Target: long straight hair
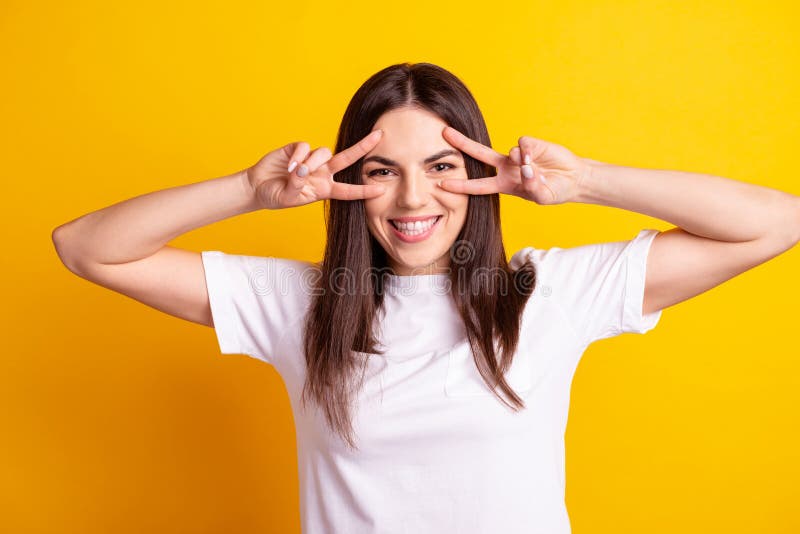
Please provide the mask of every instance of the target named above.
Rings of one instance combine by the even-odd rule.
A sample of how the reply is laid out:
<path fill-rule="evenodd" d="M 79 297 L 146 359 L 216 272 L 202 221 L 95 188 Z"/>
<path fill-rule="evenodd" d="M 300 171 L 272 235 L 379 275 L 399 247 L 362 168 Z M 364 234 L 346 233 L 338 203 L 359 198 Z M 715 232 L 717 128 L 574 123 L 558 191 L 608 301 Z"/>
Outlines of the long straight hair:
<path fill-rule="evenodd" d="M 324 206 L 327 240 L 319 280 L 305 323 L 304 342 L 307 376 L 302 396 L 304 406 L 309 394 L 322 410 L 329 427 L 340 436 L 349 447 L 356 448 L 350 407 L 357 389 L 363 384 L 364 359 L 355 357 L 354 351 L 370 354 L 379 354 L 372 324 L 383 303 L 385 275 L 391 272 L 385 251 L 368 230 L 364 201 L 330 199 Z M 511 400 L 511 405 L 495 393 L 499 400 L 517 410 L 525 407 L 524 401 L 510 388 L 504 377 L 516 351 L 523 308 L 535 287 L 536 269 L 530 261 L 513 272 L 507 262 L 501 232 L 499 194 L 469 196 L 465 224 L 450 249 L 451 266 L 449 276 L 452 297 L 463 321 L 475 363 L 485 382 L 493 390 L 497 385 Z M 353 145 L 369 133 L 383 113 L 400 108 L 416 108 L 432 112 L 449 125 L 475 141 L 491 146 L 485 121 L 471 92 L 456 76 L 441 67 L 428 63 L 402 63 L 387 67 L 370 77 L 355 93 L 345 112 L 338 132 L 336 153 Z M 495 175 L 495 168 L 463 153 L 469 179 Z M 362 185 L 362 159 L 334 175 L 334 181 Z"/>

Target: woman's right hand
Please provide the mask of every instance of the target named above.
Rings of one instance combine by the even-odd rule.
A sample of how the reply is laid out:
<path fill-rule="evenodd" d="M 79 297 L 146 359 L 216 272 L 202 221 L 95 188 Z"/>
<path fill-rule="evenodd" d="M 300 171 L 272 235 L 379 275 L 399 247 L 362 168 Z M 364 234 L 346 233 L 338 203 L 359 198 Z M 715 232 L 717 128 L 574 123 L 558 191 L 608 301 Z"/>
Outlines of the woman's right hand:
<path fill-rule="evenodd" d="M 382 135 L 381 130 L 375 130 L 363 138 L 358 143 L 332 156 L 328 147 L 321 147 L 310 153 L 309 143 L 303 142 L 290 143 L 267 154 L 254 165 L 246 170 L 248 181 L 256 198 L 257 206 L 266 209 L 277 209 L 301 206 L 318 200 L 331 199 L 350 200 L 372 198 L 383 194 L 385 187 L 381 184 L 360 185 L 337 182 L 333 180 L 334 174 L 356 162 L 376 146 Z"/>

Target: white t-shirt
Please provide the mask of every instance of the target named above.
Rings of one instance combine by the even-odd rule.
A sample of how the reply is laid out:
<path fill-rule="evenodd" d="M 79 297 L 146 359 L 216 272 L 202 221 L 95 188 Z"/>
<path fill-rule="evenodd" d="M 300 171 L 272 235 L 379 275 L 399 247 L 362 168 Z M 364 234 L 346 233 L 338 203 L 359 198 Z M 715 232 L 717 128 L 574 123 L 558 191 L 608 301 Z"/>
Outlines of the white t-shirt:
<path fill-rule="evenodd" d="M 280 258 L 234 255 L 216 251 L 202 251 L 212 313 L 221 354 L 246 354 L 273 365 L 285 382 L 294 414 L 298 451 L 301 524 L 303 533 L 485 533 L 568 534 L 571 530 L 565 503 L 564 437 L 573 374 L 583 352 L 591 342 L 628 332 L 645 333 L 658 323 L 662 310 L 642 316 L 646 258 L 656 230 L 644 229 L 632 240 L 551 249 L 522 248 L 509 261 L 514 270 L 529 256 L 538 267 L 537 287 L 525 306 L 518 349 L 506 379 L 527 406 L 516 414 L 495 397 L 484 383 L 472 359 L 463 325 L 449 296 L 447 274 L 391 277 L 385 295 L 386 319 L 378 323 L 378 338 L 388 354 L 370 356 L 353 423 L 359 451 L 351 451 L 327 426 L 315 403 L 309 402 L 310 413 L 302 411 L 299 400 L 306 374 L 301 335 L 316 267 L 308 262 Z"/>

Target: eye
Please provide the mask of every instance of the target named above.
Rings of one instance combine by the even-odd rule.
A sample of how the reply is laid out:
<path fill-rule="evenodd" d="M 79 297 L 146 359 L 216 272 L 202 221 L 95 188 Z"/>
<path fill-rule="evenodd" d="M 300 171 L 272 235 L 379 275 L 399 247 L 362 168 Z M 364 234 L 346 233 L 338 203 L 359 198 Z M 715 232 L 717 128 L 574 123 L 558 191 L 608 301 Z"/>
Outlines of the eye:
<path fill-rule="evenodd" d="M 449 163 L 438 163 L 434 165 L 434 167 L 438 167 L 440 165 L 445 165 L 446 167 L 447 168 L 443 170 L 448 170 L 454 168 L 455 168 L 455 166 Z"/>
<path fill-rule="evenodd" d="M 391 171 L 390 169 L 384 168 L 378 168 L 380 169 L 375 169 L 366 174 L 371 177 L 374 176 L 379 176 L 384 177 L 389 175 L 386 174 L 377 174 L 383 171 Z M 448 163 L 441 162 L 433 165 L 433 169 L 440 166 L 444 166 L 446 167 L 438 172 L 443 172 L 455 168 L 455 165 Z"/>
<path fill-rule="evenodd" d="M 375 174 L 382 171 L 388 171 L 391 169 L 382 168 L 380 169 L 371 170 L 368 174 L 369 177 L 377 175 Z M 388 175 L 382 174 L 378 175 L 381 176 L 386 176 Z"/>

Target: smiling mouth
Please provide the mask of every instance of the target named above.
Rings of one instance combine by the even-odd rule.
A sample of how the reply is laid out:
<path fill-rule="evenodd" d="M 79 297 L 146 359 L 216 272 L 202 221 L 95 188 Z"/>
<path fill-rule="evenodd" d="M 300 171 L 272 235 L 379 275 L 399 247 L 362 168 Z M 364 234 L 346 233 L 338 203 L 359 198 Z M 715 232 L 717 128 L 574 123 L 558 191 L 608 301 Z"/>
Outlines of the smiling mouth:
<path fill-rule="evenodd" d="M 414 235 L 419 235 L 426 232 L 442 218 L 442 215 L 438 215 L 424 220 L 418 221 L 411 223 L 404 223 L 391 219 L 389 221 L 395 229 L 407 235 L 413 236 Z"/>

